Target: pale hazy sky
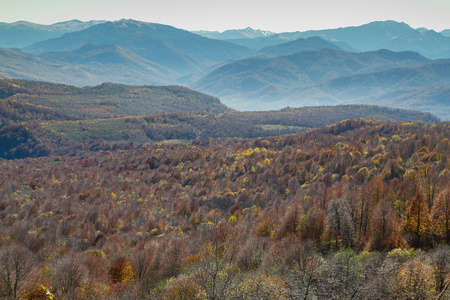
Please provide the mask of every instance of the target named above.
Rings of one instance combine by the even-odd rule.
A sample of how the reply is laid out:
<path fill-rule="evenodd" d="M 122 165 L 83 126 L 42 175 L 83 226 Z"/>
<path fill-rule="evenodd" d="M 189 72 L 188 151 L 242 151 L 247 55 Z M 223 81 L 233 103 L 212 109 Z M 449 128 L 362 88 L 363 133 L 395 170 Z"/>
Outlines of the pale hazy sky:
<path fill-rule="evenodd" d="M 127 18 L 170 25 L 187 30 L 222 30 L 249 27 L 279 32 L 334 28 L 349 26 L 356 26 L 378 20 L 392 20 L 404 22 L 414 28 L 424 27 L 438 31 L 445 29 L 450 29 L 450 0 L 223 0 L 219 1 L 215 0 L 0 0 L 0 22 L 12 22 L 20 20 L 24 20 L 42 24 L 49 24 L 74 19 L 85 21 L 90 20 L 116 20 Z"/>

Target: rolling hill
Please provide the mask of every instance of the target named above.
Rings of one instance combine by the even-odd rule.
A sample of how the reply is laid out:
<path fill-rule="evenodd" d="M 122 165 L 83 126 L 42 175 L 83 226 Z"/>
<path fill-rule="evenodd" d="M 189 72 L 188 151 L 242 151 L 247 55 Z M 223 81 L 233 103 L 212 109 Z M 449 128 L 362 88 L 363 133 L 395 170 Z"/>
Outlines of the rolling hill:
<path fill-rule="evenodd" d="M 432 113 L 444 120 L 450 120 L 450 107 L 448 87 L 450 83 L 450 75 L 447 71 L 450 67 L 450 60 L 431 61 L 421 66 L 395 68 L 383 71 L 341 77 L 309 87 L 298 88 L 288 96 L 275 103 L 275 107 L 280 106 L 324 105 L 345 103 L 374 104 L 406 109 L 414 109 Z"/>
<path fill-rule="evenodd" d="M 431 112 L 444 119 L 448 119 L 449 103 L 445 101 L 438 104 L 431 99 L 444 99 L 447 94 L 444 88 L 433 88 L 433 86 L 450 86 L 450 60 L 431 61 L 413 52 L 394 52 L 386 50 L 381 50 L 373 52 L 351 53 L 330 49 L 323 49 L 318 51 L 306 51 L 287 56 L 272 58 L 256 58 L 241 60 L 218 68 L 194 84 L 192 88 L 221 98 L 224 103 L 231 107 L 242 110 L 280 109 L 287 106 L 296 107 L 302 106 L 333 105 L 349 103 L 362 103 L 379 104 L 375 99 L 380 96 L 398 90 L 430 87 L 424 91 L 433 91 L 430 102 L 425 105 L 415 106 L 413 101 L 407 102 L 407 93 L 396 101 L 384 102 L 387 106 L 421 110 Z"/>
<path fill-rule="evenodd" d="M 357 99 L 354 100 L 355 103 L 361 103 L 381 105 L 384 106 L 401 108 L 405 109 L 413 107 L 417 110 L 430 112 L 438 116 L 444 120 L 450 120 L 450 109 L 449 105 L 450 93 L 450 85 L 444 86 L 429 86 L 423 87 L 403 88 L 388 92 L 379 95 Z"/>
<path fill-rule="evenodd" d="M 58 108 L 44 107 L 12 100 L 0 100 L 0 157 L 9 158 L 20 158 L 30 156 L 39 156 L 51 154 L 67 154 L 68 149 L 111 149 L 113 143 L 119 143 L 124 146 L 113 146 L 121 148 L 131 142 L 139 144 L 151 144 L 157 142 L 173 143 L 190 142 L 195 139 L 199 143 L 209 143 L 211 138 L 253 138 L 273 136 L 302 132 L 314 128 L 332 124 L 350 118 L 361 120 L 373 119 L 402 122 L 417 121 L 434 124 L 440 120 L 429 113 L 365 105 L 354 105 L 318 107 L 291 108 L 278 111 L 250 112 L 231 111 L 218 114 L 212 113 L 162 113 L 138 116 L 94 118 L 99 115 L 78 116 L 61 113 Z M 74 88 L 69 86 L 65 90 L 69 92 Z M 80 101 L 75 97 L 72 101 Z M 81 120 L 80 117 L 89 117 Z"/>
<path fill-rule="evenodd" d="M 294 54 L 298 52 L 304 51 L 308 51 L 324 49 L 328 48 L 331 49 L 343 50 L 338 46 L 319 37 L 313 37 L 305 39 L 300 38 L 291 42 L 280 44 L 273 46 L 266 47 L 258 51 L 257 54 L 259 56 L 265 56 L 269 57 L 284 56 Z"/>
<path fill-rule="evenodd" d="M 341 105 L 337 106 L 309 107 L 284 109 L 277 111 L 251 112 L 241 112 L 233 111 L 219 114 L 203 113 L 180 113 L 149 115 L 126 118 L 117 118 L 76 121 L 61 121 L 45 124 L 43 128 L 53 132 L 69 141 L 76 142 L 87 141 L 93 139 L 100 139 L 111 142 L 124 142 L 149 143 L 173 140 L 186 141 L 196 139 L 205 140 L 211 138 L 254 138 L 296 133 L 315 128 L 328 125 L 348 119 L 373 119 L 387 121 L 407 122 L 411 120 L 434 124 L 440 120 L 431 114 L 414 111 L 366 105 Z"/>
<path fill-rule="evenodd" d="M 81 88 L 69 85 L 23 80 L 0 80 L 0 98 L 4 101 L 15 101 L 49 108 L 59 113 L 76 117 L 80 119 L 91 118 L 106 118 L 114 116 L 123 116 L 170 112 L 202 112 L 221 113 L 231 110 L 221 103 L 219 99 L 179 86 L 137 86 L 107 83 L 100 85 Z"/>
<path fill-rule="evenodd" d="M 429 60 L 416 53 L 408 52 L 397 53 L 385 50 L 363 53 L 349 53 L 333 49 L 324 49 L 316 51 L 306 51 L 287 56 L 272 58 L 255 58 L 240 60 L 218 68 L 194 84 L 193 88 L 219 97 L 243 99 L 247 97 L 253 99 L 260 97 L 273 100 L 281 98 L 290 93 L 289 91 L 295 88 L 309 86 L 339 77 L 385 70 L 401 66 L 420 65 Z"/>
<path fill-rule="evenodd" d="M 169 140 L 186 141 L 195 139 L 224 138 L 252 138 L 295 133 L 318 127 L 335 123 L 349 118 L 358 119 L 376 119 L 386 121 L 421 121 L 427 123 L 436 123 L 440 120 L 432 114 L 415 111 L 365 105 L 351 105 L 291 108 L 275 111 L 243 112 L 233 111 L 225 106 L 216 98 L 181 87 L 175 86 L 160 87 L 154 86 L 131 86 L 115 84 L 103 84 L 99 86 L 80 88 L 74 86 L 33 81 L 17 80 L 0 80 L 0 140 L 2 144 L 0 157 L 11 158 L 46 155 L 50 153 L 66 153 L 66 147 L 90 147 L 94 145 L 109 143 L 127 143 L 132 142 L 143 144 Z M 82 146 L 76 143 L 90 143 Z"/>

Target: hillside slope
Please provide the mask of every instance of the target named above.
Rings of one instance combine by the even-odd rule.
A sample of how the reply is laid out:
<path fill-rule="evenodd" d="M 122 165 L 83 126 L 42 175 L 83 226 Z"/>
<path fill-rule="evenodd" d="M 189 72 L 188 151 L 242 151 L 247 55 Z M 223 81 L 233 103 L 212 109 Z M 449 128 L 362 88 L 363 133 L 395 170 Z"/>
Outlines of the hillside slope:
<path fill-rule="evenodd" d="M 416 66 L 430 61 L 417 53 L 407 52 L 393 52 L 385 50 L 362 53 L 350 53 L 332 49 L 322 49 L 317 51 L 306 51 L 287 56 L 271 58 L 253 58 L 236 61 L 218 68 L 207 75 L 192 85 L 194 89 L 219 97 L 237 109 L 248 109 L 250 105 L 246 105 L 252 100 L 256 100 L 266 103 L 268 107 L 256 106 L 251 110 L 278 109 L 288 105 L 271 105 L 272 103 L 289 97 L 296 93 L 296 89 L 303 89 L 309 86 L 314 87 L 316 93 L 320 93 L 322 88 L 318 84 L 346 76 L 356 76 L 356 74 L 366 74 L 401 67 Z M 315 105 L 338 103 L 334 100 L 327 103 L 318 103 Z"/>
<path fill-rule="evenodd" d="M 342 105 L 338 106 L 309 107 L 284 109 L 279 111 L 251 112 L 239 112 L 235 111 L 218 114 L 204 113 L 186 113 L 156 114 L 125 118 L 100 119 L 77 121 L 67 121 L 53 122 L 42 126 L 47 130 L 56 133 L 68 141 L 76 142 L 87 141 L 94 139 L 100 139 L 111 142 L 123 141 L 123 143 L 132 141 L 139 144 L 175 140 L 175 142 L 190 141 L 195 139 L 204 140 L 215 138 L 256 138 L 302 132 L 310 129 L 333 124 L 348 119 L 366 119 L 403 122 L 416 121 L 432 124 L 439 122 L 438 118 L 428 113 L 368 105 Z"/>
<path fill-rule="evenodd" d="M 69 51 L 77 49 L 85 45 L 113 44 L 121 46 L 145 59 L 169 68 L 183 75 L 201 70 L 224 61 L 241 58 L 252 53 L 250 49 L 227 42 L 209 39 L 171 26 L 130 20 L 122 20 L 113 22 L 108 22 L 91 27 L 81 31 L 66 34 L 61 37 L 40 42 L 25 48 L 26 51 L 37 54 L 45 52 L 64 51 Z"/>
<path fill-rule="evenodd" d="M 450 85 L 444 86 L 432 86 L 408 88 L 399 89 L 379 95 L 357 99 L 354 100 L 355 103 L 361 103 L 381 105 L 384 106 L 401 108 L 406 109 L 413 107 L 418 110 L 430 112 L 438 116 L 443 120 L 450 120 L 450 109 L 449 105 L 450 93 Z"/>
<path fill-rule="evenodd" d="M 114 82 L 128 84 L 147 84 L 162 85 L 173 84 L 178 74 L 164 67 L 145 60 L 120 47 L 105 45 L 91 46 L 87 45 L 80 49 L 70 52 L 44 53 L 40 57 L 32 55 L 23 51 L 0 48 L 0 76 L 3 78 L 13 78 L 71 84 L 79 86 L 94 85 L 106 82 Z"/>
<path fill-rule="evenodd" d="M 66 33 L 82 30 L 95 25 L 105 22 L 106 21 L 94 21 L 84 22 L 77 20 L 68 21 L 57 23 L 50 25 L 45 25 L 22 21 L 7 23 L 0 22 L 0 47 L 7 48 L 22 48 L 43 40 L 59 37 Z"/>
<path fill-rule="evenodd" d="M 162 141 L 187 142 L 195 139 L 206 140 L 213 138 L 254 138 L 302 132 L 311 128 L 332 124 L 348 118 L 361 119 L 377 119 L 385 121 L 419 121 L 427 123 L 438 123 L 439 119 L 430 114 L 420 112 L 374 106 L 349 105 L 345 106 L 311 107 L 284 109 L 280 111 L 246 112 L 231 111 L 215 98 L 180 87 L 129 86 L 114 84 L 104 84 L 94 87 L 79 88 L 72 86 L 20 80 L 0 80 L 0 138 L 2 142 L 0 157 L 16 158 L 47 155 L 53 153 L 66 153 L 68 147 L 97 147 L 108 149 L 108 144 L 117 143 L 124 145 L 128 143 L 146 144 Z"/>
<path fill-rule="evenodd" d="M 101 85 L 79 88 L 74 86 L 22 80 L 0 80 L 0 95 L 2 99 L 43 106 L 64 114 L 76 116 L 78 118 L 104 117 L 131 115 L 136 115 L 167 112 L 203 112 L 222 113 L 230 110 L 216 98 L 179 86 L 137 86 L 106 83 Z"/>
<path fill-rule="evenodd" d="M 306 39 L 300 38 L 291 42 L 289 42 L 273 46 L 266 47 L 262 49 L 257 52 L 258 55 L 273 56 L 284 56 L 293 54 L 299 52 L 303 51 L 307 51 L 318 50 L 327 48 L 332 49 L 343 50 L 338 46 L 319 37 L 312 37 Z"/>

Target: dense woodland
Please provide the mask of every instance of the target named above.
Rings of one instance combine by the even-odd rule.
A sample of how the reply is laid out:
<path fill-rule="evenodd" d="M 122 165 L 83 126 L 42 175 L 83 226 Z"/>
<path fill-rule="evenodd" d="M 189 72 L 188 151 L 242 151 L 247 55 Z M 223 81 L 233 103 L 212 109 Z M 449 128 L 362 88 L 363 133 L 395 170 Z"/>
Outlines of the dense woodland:
<path fill-rule="evenodd" d="M 30 104 L 50 109 L 60 114 L 68 115 L 72 118 L 82 119 L 97 118 L 108 118 L 116 116 L 148 114 L 166 112 L 203 112 L 220 113 L 232 110 L 222 104 L 219 99 L 181 86 L 168 86 L 130 85 L 107 83 L 95 86 L 89 86 L 81 88 L 65 84 L 56 84 L 44 82 L 25 80 L 5 80 L 0 80 L 0 99 Z"/>
<path fill-rule="evenodd" d="M 350 105 L 292 108 L 286 108 L 278 111 L 246 112 L 233 111 L 224 105 L 216 98 L 181 87 L 130 86 L 115 84 L 104 84 L 94 87 L 79 88 L 74 86 L 22 80 L 0 80 L 0 157 L 9 159 L 52 155 L 73 154 L 82 149 L 100 150 L 121 149 L 129 148 L 133 145 L 151 144 L 168 141 L 181 143 L 190 142 L 195 139 L 224 138 L 256 138 L 303 132 L 312 128 L 333 124 L 344 119 L 375 119 L 385 121 L 422 121 L 428 124 L 435 124 L 441 120 L 430 113 L 364 105 Z"/>
<path fill-rule="evenodd" d="M 280 111 L 258 112 L 231 112 L 218 114 L 210 113 L 165 113 L 126 117 L 114 117 L 103 119 L 74 119 L 73 116 L 63 114 L 48 108 L 9 100 L 0 102 L 0 157 L 11 159 L 42 156 L 52 154 L 75 154 L 81 149 L 102 150 L 115 149 L 133 145 L 152 144 L 156 142 L 184 143 L 197 139 L 204 140 L 212 138 L 251 138 L 264 137 L 303 132 L 318 127 L 332 124 L 343 119 L 345 115 L 358 119 L 371 117 L 386 121 L 393 120 L 399 121 L 418 120 L 433 124 L 440 120 L 431 114 L 383 107 L 360 105 L 349 105 L 326 107 L 287 108 Z"/>
<path fill-rule="evenodd" d="M 192 143 L 151 145 L 139 147 L 78 149 L 77 155 L 53 155 L 12 160 L 0 159 L 0 292 L 5 299 L 63 299 L 411 299 L 450 298 L 445 290 L 450 279 L 450 128 L 448 122 L 430 126 L 420 122 L 389 122 L 358 120 L 348 120 L 302 133 L 253 139 L 196 139 Z"/>

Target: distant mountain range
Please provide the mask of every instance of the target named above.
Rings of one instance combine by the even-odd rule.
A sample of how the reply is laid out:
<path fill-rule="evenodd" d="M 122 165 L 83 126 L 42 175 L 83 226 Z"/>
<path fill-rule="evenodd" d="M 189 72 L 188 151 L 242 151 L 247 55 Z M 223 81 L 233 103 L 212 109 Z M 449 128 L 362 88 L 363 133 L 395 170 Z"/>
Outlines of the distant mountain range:
<path fill-rule="evenodd" d="M 158 24 L 141 22 L 132 20 L 123 20 L 115 22 L 107 22 L 76 32 L 66 34 L 61 37 L 39 42 L 23 49 L 34 54 L 40 54 L 44 52 L 65 51 L 72 51 L 89 44 L 96 45 L 112 44 L 121 46 L 149 61 L 159 64 L 183 75 L 198 71 L 225 61 L 241 58 L 249 55 L 253 52 L 248 48 L 224 41 L 210 39 L 170 26 Z"/>
<path fill-rule="evenodd" d="M 447 29 L 442 31 L 439 33 L 445 36 L 450 37 L 450 29 Z"/>
<path fill-rule="evenodd" d="M 447 86 L 428 86 L 422 87 L 402 88 L 387 92 L 382 94 L 355 100 L 354 103 L 362 103 L 373 104 L 391 107 L 404 108 L 409 108 L 413 107 L 417 110 L 422 111 L 434 112 L 437 116 L 438 114 L 442 120 L 450 120 L 450 109 L 449 105 L 450 93 L 450 86 L 446 85 Z"/>
<path fill-rule="evenodd" d="M 394 52 L 386 50 L 360 53 L 350 53 L 334 49 L 323 49 L 321 50 L 300 52 L 292 55 L 272 58 L 253 58 L 240 60 L 223 66 L 215 70 L 191 86 L 195 89 L 219 97 L 227 105 L 240 110 L 278 109 L 288 106 L 334 105 L 344 103 L 367 103 L 378 104 L 376 100 L 380 97 L 386 100 L 386 93 L 399 90 L 395 100 L 385 104 L 392 107 L 417 108 L 412 103 L 407 101 L 406 95 L 413 89 L 429 87 L 420 94 L 433 93 L 432 98 L 445 98 L 448 93 L 441 87 L 450 86 L 450 60 L 440 60 L 432 61 L 414 52 Z M 450 100 L 423 106 L 416 109 L 423 108 L 445 119 L 450 119 Z"/>
<path fill-rule="evenodd" d="M 196 83 L 193 87 L 210 93 L 217 94 L 222 97 L 229 95 L 225 91 L 230 91 L 234 95 L 240 91 L 254 92 L 261 88 L 265 89 L 271 85 L 280 85 L 290 88 L 309 85 L 327 81 L 338 77 L 384 70 L 401 66 L 420 65 L 430 60 L 414 52 L 394 52 L 386 50 L 380 50 L 375 52 L 355 53 L 350 53 L 334 49 L 322 49 L 315 51 L 303 51 L 292 55 L 272 58 L 252 58 L 240 60 L 230 63 L 215 70 Z M 250 78 L 253 84 L 249 84 Z"/>
<path fill-rule="evenodd" d="M 173 83 L 178 75 L 177 73 L 142 58 L 119 46 L 113 45 L 103 45 L 97 46 L 87 45 L 77 50 L 61 52 L 51 52 L 35 56 L 20 50 L 15 50 L 0 48 L 0 73 L 3 78 L 15 78 L 73 84 L 80 86 L 94 85 L 106 82 L 118 82 L 128 84 L 142 84 L 165 85 Z"/>
<path fill-rule="evenodd" d="M 239 90 L 237 83 L 245 90 L 255 92 L 258 86 L 263 89 L 271 85 L 283 85 L 290 88 L 309 85 L 327 81 L 338 77 L 351 75 L 357 73 L 367 73 L 401 66 L 420 65 L 430 60 L 414 52 L 405 52 L 401 53 L 384 50 L 362 53 L 350 53 L 334 49 L 323 49 L 314 51 L 303 51 L 287 56 L 268 58 L 252 58 L 239 60 L 220 67 L 209 74 L 196 83 L 193 87 L 213 93 L 221 92 L 220 96 L 227 96 L 225 87 L 219 85 L 224 84 L 228 86 L 228 82 L 235 82 L 227 88 L 234 94 Z M 261 82 L 253 88 L 246 82 L 242 82 L 251 77 L 254 83 Z M 286 79 L 286 83 L 282 84 L 281 78 Z"/>
<path fill-rule="evenodd" d="M 372 51 L 382 49 L 386 49 L 394 51 L 415 51 L 429 58 L 450 58 L 447 53 L 450 48 L 450 34 L 447 30 L 440 33 L 430 30 L 419 30 L 411 28 L 408 24 L 391 21 L 378 21 L 367 24 L 361 26 L 322 30 L 313 30 L 302 32 L 288 32 L 255 38 L 232 38 L 226 40 L 234 43 L 254 49 L 258 50 L 268 46 L 272 46 L 301 38 L 306 38 L 318 36 L 326 40 L 341 43 L 340 47 L 344 50 L 349 51 Z"/>
<path fill-rule="evenodd" d="M 297 53 L 297 52 L 314 50 L 327 49 L 333 49 L 342 50 L 339 46 L 334 43 L 325 40 L 319 37 L 311 37 L 306 39 L 302 38 L 293 41 L 280 44 L 273 46 L 269 46 L 262 49 L 257 52 L 257 56 L 266 56 L 270 57 L 283 56 Z"/>
<path fill-rule="evenodd" d="M 53 38 L 59 37 L 66 33 L 82 30 L 97 24 L 102 23 L 106 21 L 94 21 L 84 22 L 77 20 L 73 20 L 49 25 L 42 25 L 24 21 L 20 21 L 12 23 L 0 23 L 0 47 L 7 48 L 22 48 L 37 42 Z"/>
<path fill-rule="evenodd" d="M 240 39 L 247 38 L 251 39 L 273 35 L 276 33 L 269 31 L 265 31 L 257 29 L 257 30 L 248 27 L 244 29 L 237 29 L 227 30 L 223 32 L 201 30 L 203 31 L 191 31 L 194 33 L 208 38 L 215 39 L 223 40 L 232 39 Z"/>
<path fill-rule="evenodd" d="M 375 22 L 355 27 L 299 32 L 277 33 L 253 29 L 229 30 L 221 33 L 205 31 L 191 32 L 166 25 L 124 19 L 116 22 L 95 21 L 87 22 L 71 21 L 49 25 L 40 25 L 26 22 L 0 23 L 0 61 L 0 78 L 18 78 L 70 84 L 79 86 L 96 85 L 106 82 L 139 85 L 165 85 L 182 84 L 220 98 L 228 105 L 235 109 L 248 110 L 280 109 L 287 106 L 320 105 L 355 103 L 384 103 L 391 106 L 432 112 L 444 119 L 450 119 L 447 99 L 449 82 L 450 32 L 445 30 L 439 33 L 423 28 L 414 29 L 406 24 L 392 21 Z"/>

